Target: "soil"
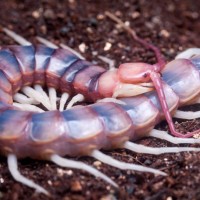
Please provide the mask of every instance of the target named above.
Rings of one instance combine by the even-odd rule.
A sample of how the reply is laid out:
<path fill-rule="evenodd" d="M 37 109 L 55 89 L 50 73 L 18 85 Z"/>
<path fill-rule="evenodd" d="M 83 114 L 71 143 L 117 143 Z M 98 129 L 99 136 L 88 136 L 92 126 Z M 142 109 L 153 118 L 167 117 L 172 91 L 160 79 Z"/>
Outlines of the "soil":
<path fill-rule="evenodd" d="M 151 42 L 161 50 L 167 61 L 173 60 L 177 53 L 190 47 L 196 47 L 200 46 L 200 1 L 192 0 L 170 0 L 166 1 L 160 0 L 155 1 L 135 0 L 130 0 L 126 1 L 122 0 L 95 0 L 97 1 L 87 0 L 83 1 L 79 0 L 40 0 L 36 1 L 28 0 L 8 0 L 6 1 L 0 1 L 0 26 L 9 28 L 23 36 L 31 42 L 36 43 L 36 36 L 42 36 L 58 45 L 61 42 L 69 46 L 78 51 L 89 60 L 94 61 L 101 65 L 107 67 L 105 63 L 98 59 L 98 55 L 105 56 L 115 61 L 116 67 L 121 63 L 132 61 L 137 62 L 141 61 L 149 63 L 155 62 L 154 54 L 149 50 L 145 49 L 134 41 L 121 29 L 112 21 L 104 16 L 104 11 L 110 11 L 116 15 L 132 27 L 137 33 L 141 37 Z M 82 161 L 91 165 L 95 166 L 119 184 L 120 189 L 117 190 L 101 180 L 94 177 L 85 172 L 78 170 L 63 169 L 49 162 L 27 159 L 19 161 L 19 168 L 22 174 L 38 183 L 48 190 L 52 195 L 49 199 L 72 200 L 95 199 L 106 200 L 124 199 L 167 200 L 185 199 L 196 200 L 200 199 L 200 191 L 199 187 L 200 179 L 200 153 L 187 153 L 166 154 L 158 156 L 139 154 L 121 149 L 119 150 L 113 150 L 105 153 L 119 160 L 126 162 L 139 164 L 159 169 L 167 173 L 168 177 L 157 176 L 147 173 L 140 173 L 132 171 L 123 171 L 97 162 L 91 158 L 87 157 L 73 158 L 76 160 Z M 33 190 L 13 180 L 8 170 L 6 158 L 0 156 L 0 199 L 9 200 L 25 200 L 48 199 L 44 195 L 35 193 Z M 184 121 L 173 120 L 176 122 L 176 128 L 186 132 L 186 131 L 200 128 L 200 120 Z M 149 146 L 158 147 L 165 146 L 176 146 L 167 142 L 156 139 L 146 138 L 137 142 Z M 0 32 L 0 45 L 16 44 L 16 43 L 2 32 Z M 162 122 L 157 128 L 167 130 L 166 122 Z M 187 110 L 199 110 L 199 105 L 184 108 Z"/>

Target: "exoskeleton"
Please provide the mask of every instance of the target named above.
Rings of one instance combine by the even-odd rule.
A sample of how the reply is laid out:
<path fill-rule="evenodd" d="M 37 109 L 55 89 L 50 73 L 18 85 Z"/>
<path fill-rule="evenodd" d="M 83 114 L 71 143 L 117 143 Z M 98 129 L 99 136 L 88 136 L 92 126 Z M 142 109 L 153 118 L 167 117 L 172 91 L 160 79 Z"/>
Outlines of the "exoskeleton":
<path fill-rule="evenodd" d="M 199 148 L 180 147 L 158 148 L 142 147 L 131 142 L 148 135 L 165 139 L 177 143 L 199 143 L 200 139 L 189 139 L 175 138 L 166 134 L 165 132 L 153 130 L 154 126 L 164 119 L 168 122 L 171 134 L 178 137 L 192 137 L 197 131 L 185 134 L 180 133 L 175 130 L 171 117 L 180 106 L 197 102 L 200 91 L 200 55 L 187 59 L 176 59 L 166 64 L 157 48 L 141 39 L 129 28 L 125 27 L 137 41 L 154 51 L 158 62 L 153 65 L 142 63 L 128 63 L 122 64 L 116 69 L 108 70 L 85 60 L 69 49 L 53 48 L 42 45 L 34 46 L 6 28 L 4 31 L 24 46 L 15 45 L 2 47 L 0 51 L 0 150 L 2 154 L 8 157 L 8 163 L 10 171 L 15 179 L 48 195 L 45 189 L 22 176 L 17 169 L 17 158 L 23 158 L 27 157 L 50 160 L 61 166 L 84 169 L 93 174 L 100 177 L 117 188 L 116 183 L 108 177 L 97 170 L 83 163 L 60 157 L 63 156 L 90 155 L 106 163 L 121 169 L 130 169 L 149 172 L 162 175 L 167 175 L 159 170 L 137 165 L 120 162 L 98 151 L 102 149 L 124 148 L 139 152 L 157 154 L 168 152 L 185 151 L 199 151 Z M 85 106 L 81 105 L 71 106 L 78 101 L 84 101 L 91 104 Z M 124 26 L 122 22 L 109 13 L 106 14 Z M 46 87 L 49 92 L 48 97 L 42 87 Z M 57 98 L 56 91 L 62 95 Z M 41 107 L 45 107 L 49 111 L 44 111 Z M 20 89 L 25 95 L 18 93 Z M 71 101 L 67 98 L 74 96 Z M 59 101 L 59 109 L 56 108 Z M 65 107 L 68 100 L 67 110 Z M 34 105 L 40 104 L 39 108 Z"/>

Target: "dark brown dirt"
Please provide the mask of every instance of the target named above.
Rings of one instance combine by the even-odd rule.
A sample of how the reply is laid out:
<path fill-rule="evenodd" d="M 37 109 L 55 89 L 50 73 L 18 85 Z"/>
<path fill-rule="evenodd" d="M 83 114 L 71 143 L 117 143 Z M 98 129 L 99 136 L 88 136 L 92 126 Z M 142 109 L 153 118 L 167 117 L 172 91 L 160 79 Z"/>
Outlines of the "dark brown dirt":
<path fill-rule="evenodd" d="M 192 0 L 172 0 L 164 1 L 160 0 L 156 1 L 134 0 L 125 1 L 121 0 L 98 0 L 94 1 L 62 0 L 58 1 L 54 0 L 41 0 L 37 1 L 25 0 L 8 0 L 6 1 L 0 1 L 0 25 L 7 27 L 22 35 L 29 40 L 35 43 L 35 36 L 42 36 L 57 44 L 62 42 L 79 51 L 79 45 L 84 43 L 86 47 L 85 52 L 81 53 L 89 60 L 96 60 L 98 64 L 105 65 L 97 57 L 97 55 L 103 55 L 116 61 L 116 65 L 128 61 L 144 61 L 150 63 L 155 61 L 154 54 L 150 51 L 145 49 L 135 42 L 122 30 L 117 28 L 115 24 L 104 16 L 104 12 L 107 11 L 114 13 L 133 27 L 140 37 L 144 38 L 159 47 L 168 61 L 173 59 L 178 52 L 191 47 L 200 47 L 200 1 Z M 168 174 L 168 177 L 157 176 L 147 173 L 141 173 L 130 171 L 123 171 L 101 164 L 98 168 L 119 184 L 120 189 L 116 190 L 102 181 L 86 173 L 79 170 L 62 169 L 49 162 L 26 159 L 18 162 L 21 173 L 45 187 L 52 195 L 52 199 L 68 200 L 99 199 L 103 200 L 128 199 L 134 200 L 139 199 L 151 200 L 162 199 L 168 200 L 185 199 L 196 200 L 200 199 L 200 191 L 199 187 L 200 179 L 200 153 L 187 153 L 167 154 L 159 156 L 155 156 L 138 154 L 123 150 L 114 150 L 107 153 L 113 157 L 126 162 L 139 164 L 162 170 Z M 43 195 L 34 193 L 33 190 L 14 181 L 8 170 L 5 158 L 0 157 L 0 199 L 8 200 L 37 199 L 48 199 Z M 199 120 L 195 120 L 197 121 L 177 123 L 177 128 L 184 130 L 188 130 L 200 128 Z M 155 139 L 148 138 L 138 142 L 150 146 L 172 146 L 172 144 Z M 7 45 L 15 42 L 4 34 L 0 32 L 0 45 Z M 95 165 L 95 160 L 88 157 L 81 157 L 76 159 L 82 161 L 91 165 Z M 113 46 L 106 52 L 104 48 L 107 41 Z M 166 129 L 166 124 L 164 121 L 158 128 Z M 186 109 L 198 110 L 199 106 L 193 106 Z"/>

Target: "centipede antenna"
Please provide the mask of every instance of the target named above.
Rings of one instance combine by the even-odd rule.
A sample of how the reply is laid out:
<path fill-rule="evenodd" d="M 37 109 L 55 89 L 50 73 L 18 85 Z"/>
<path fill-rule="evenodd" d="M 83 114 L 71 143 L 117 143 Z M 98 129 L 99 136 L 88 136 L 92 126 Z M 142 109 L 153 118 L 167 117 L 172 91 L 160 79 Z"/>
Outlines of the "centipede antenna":
<path fill-rule="evenodd" d="M 59 111 L 63 111 L 64 109 L 64 107 L 69 97 L 69 94 L 65 92 L 65 93 L 62 94 L 60 100 Z"/>
<path fill-rule="evenodd" d="M 18 169 L 17 161 L 17 157 L 13 154 L 9 154 L 7 158 L 8 166 L 10 172 L 14 179 L 19 182 L 30 187 L 35 189 L 37 191 L 35 192 L 43 193 L 44 193 L 44 194 L 49 196 L 50 195 L 49 192 L 42 187 L 35 183 L 31 180 L 28 179 L 21 174 Z"/>
<path fill-rule="evenodd" d="M 85 58 L 78 52 L 66 45 L 67 44 L 60 43 L 59 45 L 64 49 L 66 49 L 70 51 L 78 57 L 83 60 L 85 60 Z"/>
<path fill-rule="evenodd" d="M 34 105 L 26 104 L 17 103 L 13 103 L 14 106 L 20 108 L 22 110 L 30 111 L 37 112 L 45 112 L 45 111 L 38 107 Z"/>
<path fill-rule="evenodd" d="M 36 39 L 41 43 L 47 46 L 48 47 L 57 49 L 58 47 L 58 46 L 46 39 L 39 36 L 37 36 Z"/>
<path fill-rule="evenodd" d="M 115 66 L 115 61 L 106 57 L 99 55 L 98 58 L 104 62 L 108 64 L 109 68 L 109 70 L 115 70 L 116 69 Z"/>
<path fill-rule="evenodd" d="M 174 137 L 170 135 L 165 131 L 162 131 L 154 129 L 150 132 L 149 132 L 148 136 L 149 136 L 165 140 L 170 142 L 174 144 L 191 144 L 200 143 L 200 139 L 188 138 L 180 138 Z"/>
<path fill-rule="evenodd" d="M 20 44 L 26 46 L 28 46 L 32 44 L 27 40 L 21 36 L 10 30 L 6 28 L 1 29 L 10 37 Z"/>
<path fill-rule="evenodd" d="M 166 176 L 167 174 L 163 172 L 162 171 L 147 167 L 140 165 L 133 164 L 127 163 L 122 162 L 115 159 L 110 156 L 107 155 L 103 153 L 98 150 L 93 150 L 91 154 L 89 155 L 104 163 L 117 168 L 124 170 L 134 170 L 144 172 L 148 172 L 160 175 Z"/>
<path fill-rule="evenodd" d="M 55 88 L 48 88 L 49 93 L 49 97 L 52 108 L 52 110 L 57 110 L 57 104 L 56 106 L 57 98 L 57 94 Z"/>
<path fill-rule="evenodd" d="M 190 48 L 178 54 L 175 58 L 176 59 L 182 59 L 180 58 L 188 59 L 194 56 L 195 55 L 199 55 L 200 53 L 200 48 Z"/>
<path fill-rule="evenodd" d="M 51 106 L 48 100 L 50 99 L 47 99 L 37 91 L 32 88 L 28 86 L 26 86 L 22 88 L 23 93 L 30 97 L 31 98 L 32 98 L 38 101 L 44 105 L 48 110 L 51 110 Z"/>
<path fill-rule="evenodd" d="M 34 99 L 30 98 L 29 98 L 23 94 L 19 93 L 16 93 L 13 98 L 13 100 L 19 103 L 24 104 L 39 104 L 39 102 Z"/>
<path fill-rule="evenodd" d="M 149 147 L 139 144 L 133 143 L 128 141 L 126 142 L 125 142 L 123 147 L 126 149 L 128 149 L 134 152 L 141 153 L 149 154 L 158 155 L 166 153 L 176 153 L 180 152 L 195 151 L 195 152 L 200 151 L 200 148 L 184 147 L 161 147 L 159 148 Z"/>
<path fill-rule="evenodd" d="M 200 111 L 194 111 L 196 112 L 190 111 L 185 111 L 177 110 L 174 115 L 173 117 L 183 119 L 188 119 L 188 120 L 200 118 Z"/>
<path fill-rule="evenodd" d="M 78 94 L 76 95 L 72 98 L 68 104 L 66 109 L 68 109 L 72 107 L 75 103 L 84 101 L 84 96 L 82 94 Z"/>
<path fill-rule="evenodd" d="M 96 169 L 84 163 L 79 161 L 75 161 L 65 158 L 63 158 L 56 154 L 52 154 L 54 155 L 51 155 L 50 160 L 56 164 L 62 167 L 72 168 L 84 170 L 88 172 L 93 175 L 102 179 L 113 186 L 117 188 L 118 188 L 118 185 L 107 176 Z"/>
<path fill-rule="evenodd" d="M 105 15 L 108 17 L 112 20 L 114 21 L 127 31 L 133 38 L 136 41 L 145 47 L 145 48 L 150 49 L 153 51 L 156 57 L 158 64 L 160 67 L 160 68 L 164 67 L 165 63 L 165 61 L 159 49 L 155 46 L 151 44 L 150 44 L 144 40 L 139 37 L 134 30 L 129 27 L 121 20 L 111 13 L 107 11 L 106 10 Z"/>

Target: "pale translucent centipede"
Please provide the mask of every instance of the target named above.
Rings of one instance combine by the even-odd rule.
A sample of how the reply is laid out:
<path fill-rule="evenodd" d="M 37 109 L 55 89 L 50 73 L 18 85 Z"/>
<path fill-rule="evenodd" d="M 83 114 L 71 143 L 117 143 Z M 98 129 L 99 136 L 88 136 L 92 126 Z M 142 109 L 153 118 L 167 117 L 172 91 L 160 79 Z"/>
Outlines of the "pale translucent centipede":
<path fill-rule="evenodd" d="M 17 169 L 17 158 L 27 157 L 51 160 L 59 166 L 83 169 L 103 179 L 114 187 L 118 187 L 116 183 L 108 177 L 94 168 L 80 162 L 67 159 L 61 156 L 89 155 L 107 164 L 123 169 L 129 169 L 154 173 L 161 175 L 167 175 L 158 170 L 133 164 L 120 162 L 98 151 L 102 149 L 125 148 L 136 152 L 158 154 L 169 152 L 192 151 L 199 151 L 199 148 L 180 147 L 152 148 L 143 146 L 130 142 L 140 137 L 147 136 L 157 137 L 175 143 L 199 143 L 200 139 L 176 138 L 169 135 L 162 131 L 153 130 L 154 126 L 166 117 L 172 135 L 179 137 L 189 137 L 199 133 L 197 131 L 183 135 L 175 130 L 170 115 L 176 111 L 177 107 L 197 102 L 200 91 L 200 56 L 190 56 L 200 50 L 193 50 L 180 58 L 166 64 L 163 59 L 158 49 L 137 37 L 134 31 L 127 27 L 118 19 L 108 13 L 106 14 L 119 23 L 138 41 L 155 52 L 158 62 L 154 65 L 143 63 L 127 63 L 120 65 L 118 69 L 108 70 L 85 60 L 75 52 L 69 49 L 58 48 L 48 41 L 42 40 L 48 46 L 40 45 L 34 46 L 29 42 L 7 29 L 3 30 L 23 46 L 14 45 L 2 47 L 0 51 L 0 153 L 8 157 L 9 170 L 15 179 L 43 193 L 48 194 L 47 190 L 22 176 Z M 86 106 L 71 106 L 78 101 L 85 101 L 94 103 Z M 199 117 L 199 113 L 189 113 L 188 118 Z M 37 104 L 42 104 L 49 112 L 37 107 Z M 177 111 L 176 117 L 183 117 L 183 112 Z M 47 87 L 49 92 L 49 98 L 42 87 Z M 67 99 L 75 95 L 66 107 Z M 58 99 L 56 91 L 62 94 Z M 59 108 L 57 111 L 57 102 L 59 102 Z M 24 94 L 18 93 L 20 89 Z"/>

